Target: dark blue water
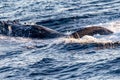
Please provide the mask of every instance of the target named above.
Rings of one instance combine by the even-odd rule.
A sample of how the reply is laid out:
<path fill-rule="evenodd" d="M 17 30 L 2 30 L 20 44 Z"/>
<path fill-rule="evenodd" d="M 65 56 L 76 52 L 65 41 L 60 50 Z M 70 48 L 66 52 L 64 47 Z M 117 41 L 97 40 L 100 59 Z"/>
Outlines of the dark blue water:
<path fill-rule="evenodd" d="M 93 36 L 88 36 L 84 37 L 81 39 L 68 39 L 62 38 L 48 39 L 44 40 L 42 39 L 36 40 L 38 39 L 32 39 L 16 37 L 11 37 L 0 35 L 0 80 L 119 80 L 120 78 L 120 47 L 114 47 L 114 46 L 107 48 L 101 47 L 103 48 L 99 48 L 94 45 L 90 44 L 80 44 L 83 43 L 88 43 L 92 41 L 96 42 L 96 43 L 100 41 L 102 43 L 109 41 L 119 41 L 120 39 L 119 34 L 120 36 L 120 1 L 118 0 L 0 0 L 0 20 L 12 20 L 19 19 L 23 24 L 24 22 L 31 23 L 35 23 L 39 25 L 43 25 L 45 26 L 66 34 L 72 33 L 80 28 L 89 26 L 94 25 L 99 25 L 108 28 L 113 31 L 114 31 L 114 34 L 105 36 L 96 35 L 92 37 Z"/>

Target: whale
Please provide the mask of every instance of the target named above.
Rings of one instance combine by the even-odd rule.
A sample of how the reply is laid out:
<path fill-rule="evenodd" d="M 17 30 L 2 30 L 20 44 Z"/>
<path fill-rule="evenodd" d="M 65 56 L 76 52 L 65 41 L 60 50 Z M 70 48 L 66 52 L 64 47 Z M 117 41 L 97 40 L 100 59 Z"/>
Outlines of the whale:
<path fill-rule="evenodd" d="M 39 25 L 24 24 L 21 23 L 16 21 L 0 21 L 0 34 L 8 36 L 21 37 L 34 38 L 43 39 L 54 38 L 59 37 L 65 35 L 63 34 L 58 32 L 52 29 Z"/>
<path fill-rule="evenodd" d="M 77 39 L 81 38 L 87 35 L 89 36 L 93 36 L 97 34 L 104 35 L 109 35 L 114 33 L 114 32 L 106 28 L 99 26 L 92 26 L 78 29 L 78 30 L 74 32 L 69 35 L 61 33 L 57 31 L 41 25 L 36 24 L 32 24 L 20 23 L 20 21 L 19 20 L 15 20 L 11 21 L 9 20 L 7 21 L 0 21 L 0 34 L 5 36 L 18 37 L 22 37 L 36 39 L 48 39 L 55 38 L 64 37 L 69 39 L 69 38 L 73 39 L 71 38 Z M 101 43 L 103 42 L 98 43 L 94 42 L 90 43 L 81 43 L 81 45 L 88 45 L 90 44 L 99 49 L 110 48 L 112 48 L 120 46 L 120 42 L 118 41 L 114 41 L 116 42 L 111 42 Z"/>
<path fill-rule="evenodd" d="M 84 28 L 80 28 L 80 29 L 74 32 L 69 35 L 64 34 L 52 29 L 50 29 L 50 28 L 35 24 L 24 24 L 20 23 L 20 21 L 15 20 L 11 21 L 9 20 L 7 21 L 0 21 L 0 34 L 8 36 L 21 37 L 32 38 L 43 39 L 47 39 L 61 37 L 69 37 L 76 38 L 80 38 L 86 35 L 88 35 L 92 36 L 96 34 L 104 35 L 108 35 L 114 33 L 110 30 L 109 30 L 106 28 L 99 26 L 93 26 Z"/>
<path fill-rule="evenodd" d="M 80 38 L 86 35 L 88 35 L 92 36 L 96 34 L 104 35 L 108 35 L 113 33 L 114 32 L 103 27 L 97 26 L 91 26 L 93 27 L 88 27 L 80 29 L 77 31 L 71 34 L 70 37 L 76 38 Z"/>

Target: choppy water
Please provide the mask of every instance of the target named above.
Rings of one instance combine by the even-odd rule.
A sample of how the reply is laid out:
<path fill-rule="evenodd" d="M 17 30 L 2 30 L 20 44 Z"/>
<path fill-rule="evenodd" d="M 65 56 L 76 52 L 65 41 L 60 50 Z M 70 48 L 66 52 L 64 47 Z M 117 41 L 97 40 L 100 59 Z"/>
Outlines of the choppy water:
<path fill-rule="evenodd" d="M 93 25 L 98 25 L 106 27 L 115 32 L 114 34 L 105 36 L 96 35 L 96 36 L 75 40 L 70 39 L 58 38 L 46 40 L 39 39 L 39 40 L 34 39 L 9 37 L 0 35 L 0 80 L 119 80 L 120 78 L 120 47 L 103 49 L 99 49 L 93 46 L 87 45 L 82 46 L 79 42 L 90 41 L 112 41 L 119 41 L 120 39 L 120 1 L 118 0 L 0 0 L 0 20 L 11 20 L 18 19 L 22 22 L 31 22 L 46 26 L 55 30 L 59 31 L 63 33 L 71 33 L 82 27 L 85 27 Z M 70 42 L 76 42 L 75 44 Z"/>

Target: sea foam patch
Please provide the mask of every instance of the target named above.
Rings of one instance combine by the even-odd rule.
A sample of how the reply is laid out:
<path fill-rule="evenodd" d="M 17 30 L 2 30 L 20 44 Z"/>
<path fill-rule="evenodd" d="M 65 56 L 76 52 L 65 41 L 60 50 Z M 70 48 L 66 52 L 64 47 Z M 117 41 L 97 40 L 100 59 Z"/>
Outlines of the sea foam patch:
<path fill-rule="evenodd" d="M 101 38 L 102 39 L 96 38 L 92 36 L 84 35 L 86 36 L 82 36 L 84 37 L 78 39 L 72 38 L 62 38 L 62 40 L 66 43 L 112 43 L 112 41 L 110 40 L 108 40 Z"/>
<path fill-rule="evenodd" d="M 115 33 L 120 33 L 120 21 L 115 21 L 117 22 L 112 22 L 105 24 L 107 25 L 106 29 L 107 28 L 114 32 Z"/>

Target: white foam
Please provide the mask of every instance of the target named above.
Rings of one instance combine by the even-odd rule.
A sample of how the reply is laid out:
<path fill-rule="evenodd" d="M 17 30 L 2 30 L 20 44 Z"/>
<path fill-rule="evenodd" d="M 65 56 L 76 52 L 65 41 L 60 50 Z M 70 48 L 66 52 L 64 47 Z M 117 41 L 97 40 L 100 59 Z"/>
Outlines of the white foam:
<path fill-rule="evenodd" d="M 114 21 L 116 22 L 111 22 L 106 24 L 107 27 L 105 28 L 107 28 L 115 33 L 120 33 L 120 21 Z"/>
<path fill-rule="evenodd" d="M 66 43 L 111 43 L 112 41 L 111 40 L 107 40 L 102 38 L 101 39 L 93 37 L 94 36 L 89 36 L 87 35 L 83 37 L 78 39 L 72 38 L 61 38 L 60 40 L 65 42 Z"/>

